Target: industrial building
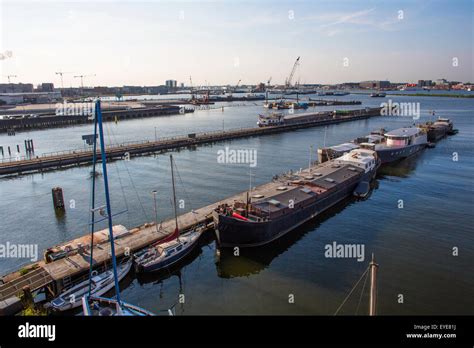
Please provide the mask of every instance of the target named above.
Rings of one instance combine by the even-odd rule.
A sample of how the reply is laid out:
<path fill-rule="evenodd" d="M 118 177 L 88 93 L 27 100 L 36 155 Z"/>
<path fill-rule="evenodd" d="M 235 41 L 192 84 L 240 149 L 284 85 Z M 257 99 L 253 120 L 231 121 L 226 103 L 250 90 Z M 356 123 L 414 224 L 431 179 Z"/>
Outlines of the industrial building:
<path fill-rule="evenodd" d="M 167 88 L 172 89 L 178 88 L 177 87 L 177 81 L 175 80 L 166 80 L 165 84 Z"/>
<path fill-rule="evenodd" d="M 62 99 L 61 92 L 32 92 L 30 93 L 0 93 L 0 100 L 4 101 L 6 105 L 7 104 L 15 104 L 28 103 L 35 104 L 55 102 Z"/>
<path fill-rule="evenodd" d="M 391 85 L 390 81 L 379 81 L 373 80 L 375 81 L 364 81 L 359 83 L 359 87 L 361 88 L 374 89 L 380 89 L 389 88 L 392 86 Z"/>
<path fill-rule="evenodd" d="M 0 85 L 0 93 L 32 93 L 33 91 L 33 84 L 27 83 L 28 84 L 18 83 L 3 83 L 1 84 Z"/>

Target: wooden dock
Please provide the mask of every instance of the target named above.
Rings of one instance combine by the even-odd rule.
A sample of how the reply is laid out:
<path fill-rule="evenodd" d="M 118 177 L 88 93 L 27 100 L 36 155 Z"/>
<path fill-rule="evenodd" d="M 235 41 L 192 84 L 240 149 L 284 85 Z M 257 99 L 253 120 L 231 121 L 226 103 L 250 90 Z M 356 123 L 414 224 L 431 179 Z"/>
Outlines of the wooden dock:
<path fill-rule="evenodd" d="M 57 250 L 67 247 L 69 255 L 51 262 L 40 261 L 22 268 L 22 270 L 31 269 L 28 273 L 24 274 L 20 271 L 13 272 L 0 278 L 0 302 L 18 295 L 24 286 L 28 286 L 31 291 L 46 289 L 49 294 L 54 296 L 60 293 L 62 289 L 87 276 L 90 264 L 90 245 L 84 244 L 89 236 L 83 236 L 69 242 L 63 243 L 59 246 L 51 248 Z M 174 219 L 170 219 L 160 223 L 150 222 L 129 230 L 126 234 L 115 238 L 115 251 L 118 258 L 129 255 L 138 250 L 142 249 L 172 233 L 174 229 Z M 178 217 L 178 222 L 181 233 L 199 226 L 202 232 L 213 228 L 212 215 L 213 209 L 223 203 L 232 204 L 234 200 L 241 199 L 245 200 L 247 192 L 243 192 L 234 196 L 187 213 Z M 94 264 L 97 268 L 110 266 L 110 245 L 109 238 L 103 238 L 104 231 L 97 231 L 94 238 L 99 241 L 93 245 L 93 254 Z M 251 193 L 265 196 L 276 192 L 277 183 L 271 182 L 255 188 Z"/>
<path fill-rule="evenodd" d="M 106 151 L 107 160 L 122 159 L 129 156 L 143 155 L 162 151 L 240 138 L 279 133 L 304 128 L 333 124 L 358 120 L 376 116 L 380 116 L 380 108 L 373 108 L 371 109 L 352 110 L 341 114 L 335 114 L 329 118 L 307 122 L 303 122 L 271 127 L 234 129 L 226 131 L 218 131 L 199 133 L 194 133 L 183 136 L 164 138 L 154 141 L 130 142 L 117 145 L 109 146 Z M 7 175 L 46 171 L 74 165 L 89 164 L 92 162 L 93 154 L 92 150 L 81 150 L 83 149 L 54 152 L 34 157 L 23 157 L 18 160 L 11 158 L 0 160 L 0 175 Z"/>

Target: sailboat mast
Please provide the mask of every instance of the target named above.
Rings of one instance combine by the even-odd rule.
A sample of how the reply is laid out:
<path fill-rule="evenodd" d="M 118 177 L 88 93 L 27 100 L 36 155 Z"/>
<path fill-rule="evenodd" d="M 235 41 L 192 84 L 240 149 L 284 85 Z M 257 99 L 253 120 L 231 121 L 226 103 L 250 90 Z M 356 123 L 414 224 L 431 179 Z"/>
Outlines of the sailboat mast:
<path fill-rule="evenodd" d="M 175 221 L 175 225 L 176 231 L 179 231 L 178 227 L 177 209 L 176 194 L 175 183 L 174 172 L 173 157 L 171 154 L 170 156 L 171 170 L 172 178 L 173 198 L 174 211 Z M 179 238 L 179 232 L 178 233 L 178 240 Z"/>
<path fill-rule="evenodd" d="M 97 148 L 97 116 L 94 121 L 94 131 L 93 154 L 92 176 L 91 209 L 91 230 L 90 228 L 91 233 L 90 254 L 89 280 L 89 284 L 88 293 L 89 297 L 91 294 L 91 290 L 92 282 L 91 282 L 93 267 L 93 246 L 94 240 L 95 218 L 95 188 L 96 170 L 97 156 L 96 152 Z"/>
<path fill-rule="evenodd" d="M 100 100 L 96 100 L 96 118 L 95 122 L 99 125 L 99 133 L 101 153 L 102 169 L 103 171 L 104 187 L 106 202 L 106 207 L 108 224 L 109 234 L 111 249 L 111 256 L 113 268 L 115 287 L 117 302 L 121 304 L 119 284 L 118 279 L 116 259 L 115 252 L 115 243 L 113 233 L 112 215 L 111 210 L 109 191 L 108 183 L 107 168 L 107 162 L 105 150 L 105 145 L 103 127 L 101 108 L 100 104 Z"/>

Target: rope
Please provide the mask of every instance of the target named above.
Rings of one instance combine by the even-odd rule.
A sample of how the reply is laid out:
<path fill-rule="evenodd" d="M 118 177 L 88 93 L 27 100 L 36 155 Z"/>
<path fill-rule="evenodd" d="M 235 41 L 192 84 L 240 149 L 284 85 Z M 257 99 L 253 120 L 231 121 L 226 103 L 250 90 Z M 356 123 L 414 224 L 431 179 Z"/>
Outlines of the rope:
<path fill-rule="evenodd" d="M 185 188 L 185 186 L 182 180 L 178 169 L 176 163 L 174 163 L 174 167 L 175 167 L 178 178 L 178 180 L 180 183 L 184 192 L 186 198 L 189 203 L 190 208 L 191 206 L 191 211 L 194 212 L 193 206 L 189 195 L 188 194 Z M 196 222 L 198 221 L 195 214 L 193 212 L 192 215 L 194 219 Z"/>
<path fill-rule="evenodd" d="M 357 307 L 356 311 L 356 315 L 357 315 L 360 307 L 361 302 L 364 292 L 365 288 L 369 273 L 367 271 L 367 274 L 364 281 L 363 287 L 361 291 L 361 293 Z"/>
<path fill-rule="evenodd" d="M 349 298 L 357 286 L 365 275 L 369 270 L 369 266 L 364 272 L 362 275 L 351 290 L 347 296 L 343 301 L 334 314 L 334 316 L 336 316 L 340 310 Z"/>
<path fill-rule="evenodd" d="M 124 164 L 125 170 L 126 170 L 130 180 L 130 182 L 135 193 L 138 201 L 145 217 L 146 221 L 149 221 L 149 219 L 143 204 L 138 193 L 138 191 L 133 180 L 128 167 L 125 159 Z M 109 134 L 108 135 L 110 141 L 110 133 L 117 143 L 117 139 L 112 129 L 107 122 L 106 125 Z"/>

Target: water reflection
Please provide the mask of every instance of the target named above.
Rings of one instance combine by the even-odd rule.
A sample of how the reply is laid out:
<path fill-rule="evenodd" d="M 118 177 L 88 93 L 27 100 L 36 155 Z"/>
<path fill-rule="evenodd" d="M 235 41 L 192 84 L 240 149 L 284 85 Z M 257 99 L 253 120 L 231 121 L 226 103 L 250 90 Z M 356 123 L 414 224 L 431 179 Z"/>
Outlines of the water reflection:
<path fill-rule="evenodd" d="M 385 178 L 385 176 L 393 176 L 402 178 L 406 178 L 410 176 L 416 169 L 419 159 L 422 155 L 424 150 L 423 150 L 409 157 L 395 163 L 391 163 L 383 165 L 378 171 L 377 176 L 380 178 Z"/>

